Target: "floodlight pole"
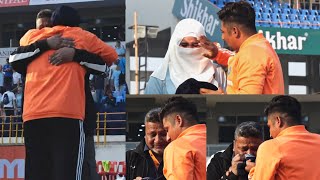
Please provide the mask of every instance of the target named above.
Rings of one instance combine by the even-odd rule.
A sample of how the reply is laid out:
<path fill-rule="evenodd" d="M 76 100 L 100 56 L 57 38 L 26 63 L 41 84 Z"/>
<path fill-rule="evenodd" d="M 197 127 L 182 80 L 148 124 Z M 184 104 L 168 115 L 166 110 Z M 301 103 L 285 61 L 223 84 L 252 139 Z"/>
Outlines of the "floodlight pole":
<path fill-rule="evenodd" d="M 139 67 L 138 52 L 138 45 L 137 28 L 137 12 L 134 12 L 134 39 L 135 45 L 134 43 L 135 53 L 135 64 L 136 62 L 135 75 L 136 91 L 137 96 L 139 93 L 139 89 L 138 72 Z"/>

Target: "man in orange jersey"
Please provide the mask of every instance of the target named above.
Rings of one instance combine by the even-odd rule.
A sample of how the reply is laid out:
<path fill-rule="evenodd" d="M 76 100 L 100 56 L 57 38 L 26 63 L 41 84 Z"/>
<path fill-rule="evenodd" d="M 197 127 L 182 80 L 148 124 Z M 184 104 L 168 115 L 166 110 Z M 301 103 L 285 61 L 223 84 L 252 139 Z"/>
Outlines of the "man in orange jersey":
<path fill-rule="evenodd" d="M 228 3 L 218 12 L 219 19 L 222 21 L 221 25 L 222 39 L 227 43 L 230 48 L 236 52 L 235 56 L 230 56 L 230 53 L 218 49 L 214 44 L 209 42 L 206 38 L 202 37 L 200 41 L 202 46 L 210 50 L 210 52 L 206 55 L 215 60 L 222 65 L 228 66 L 227 81 L 227 94 L 284 94 L 284 85 L 282 69 L 278 56 L 268 41 L 264 38 L 262 34 L 258 33 L 255 26 L 255 12 L 249 3 L 243 1 Z M 201 94 L 213 94 L 216 92 L 210 90 L 202 89 Z"/>
<path fill-rule="evenodd" d="M 96 127 L 97 108 L 95 106 L 89 84 L 89 75 L 94 74 L 99 75 L 105 72 L 105 62 L 99 56 L 86 51 L 87 50 L 73 48 L 74 44 L 70 38 L 62 38 L 61 35 L 56 35 L 49 38 L 37 41 L 27 46 L 19 46 L 10 56 L 11 64 L 14 69 L 25 76 L 28 64 L 34 60 L 38 56 L 48 50 L 53 49 L 57 50 L 53 56 L 55 58 L 49 58 L 50 64 L 59 66 L 58 65 L 72 61 L 80 63 L 86 62 L 85 66 L 87 70 L 85 77 L 85 87 L 86 101 L 85 110 L 86 110 L 84 122 L 85 142 L 85 150 L 83 163 L 82 178 L 85 180 L 94 180 L 98 179 L 98 175 L 96 171 L 95 149 L 94 140 L 94 131 Z M 43 9 L 37 14 L 36 23 L 36 28 L 41 29 L 45 27 L 51 27 L 51 19 L 52 11 L 49 9 Z"/>
<path fill-rule="evenodd" d="M 254 180 L 274 180 L 272 179 L 283 180 L 287 179 L 294 180 L 316 180 L 320 179 L 320 135 L 311 133 L 306 130 L 304 125 L 301 124 L 301 105 L 295 98 L 283 95 L 274 97 L 264 110 L 268 118 L 268 124 L 270 131 L 270 135 L 273 139 L 266 141 L 259 146 L 257 154 L 256 165 L 255 167 L 251 169 L 250 173 Z"/>
<path fill-rule="evenodd" d="M 165 104 L 160 113 L 160 119 L 162 119 L 164 127 L 167 132 L 167 140 L 172 142 L 165 148 L 163 160 L 164 164 L 163 172 L 166 179 L 171 180 L 183 179 L 184 180 L 199 180 L 206 179 L 206 128 L 205 124 L 199 124 L 196 106 L 193 103 L 182 97 L 171 97 Z"/>
<path fill-rule="evenodd" d="M 77 62 L 73 61 L 56 66 L 52 66 L 48 59 L 55 51 L 49 50 L 40 55 L 34 60 L 28 64 L 26 75 L 26 84 L 24 108 L 23 118 L 25 126 L 26 158 L 26 179 L 38 180 L 43 179 L 81 179 L 82 165 L 84 150 L 84 142 L 83 121 L 85 114 L 85 80 L 86 69 Z M 102 57 L 105 62 L 109 65 L 118 58 L 115 51 L 112 47 L 108 46 L 94 35 L 77 27 L 80 22 L 80 18 L 77 12 L 72 8 L 65 6 L 61 6 L 53 12 L 52 20 L 53 28 L 44 28 L 40 30 L 34 30 L 28 31 L 20 41 L 22 46 L 31 44 L 39 40 L 47 38 L 57 34 L 62 34 L 62 37 L 68 37 L 74 39 L 76 49 L 83 49 Z"/>

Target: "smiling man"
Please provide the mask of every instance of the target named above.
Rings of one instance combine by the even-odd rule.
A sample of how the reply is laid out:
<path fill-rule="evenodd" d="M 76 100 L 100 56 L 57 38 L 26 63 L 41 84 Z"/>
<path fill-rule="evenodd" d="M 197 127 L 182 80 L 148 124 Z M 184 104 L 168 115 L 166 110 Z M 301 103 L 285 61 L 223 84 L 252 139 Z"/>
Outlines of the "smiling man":
<path fill-rule="evenodd" d="M 127 166 L 126 171 L 126 178 L 130 180 L 135 179 L 147 178 L 151 179 L 155 179 L 159 180 L 164 179 L 162 169 L 163 171 L 163 153 L 165 148 L 168 144 L 168 141 L 166 139 L 167 134 L 165 130 L 159 117 L 160 108 L 156 108 L 151 110 L 146 114 L 145 119 L 145 137 L 136 148 L 137 149 L 126 151 L 126 162 Z"/>
<path fill-rule="evenodd" d="M 206 179 L 206 170 L 205 166 L 206 162 L 206 128 L 205 124 L 199 124 L 199 119 L 197 113 L 196 105 L 182 97 L 171 97 L 165 104 L 160 113 L 160 119 L 162 119 L 164 127 L 167 132 L 167 140 L 172 141 L 166 148 L 164 154 L 164 166 L 163 173 L 167 180 L 199 180 Z"/>

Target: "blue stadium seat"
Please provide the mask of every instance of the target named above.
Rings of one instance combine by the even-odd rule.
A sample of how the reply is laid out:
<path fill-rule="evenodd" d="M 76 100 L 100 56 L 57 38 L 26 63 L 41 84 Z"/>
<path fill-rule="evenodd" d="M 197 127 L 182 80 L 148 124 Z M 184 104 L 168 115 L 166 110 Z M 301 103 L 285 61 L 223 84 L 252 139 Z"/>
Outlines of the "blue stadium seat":
<path fill-rule="evenodd" d="M 298 16 L 295 14 L 290 14 L 289 17 L 291 21 L 298 20 Z"/>
<path fill-rule="evenodd" d="M 290 9 L 291 14 L 295 14 L 300 15 L 300 13 L 298 9 Z"/>
<path fill-rule="evenodd" d="M 262 17 L 261 13 L 256 13 L 256 20 L 261 20 L 262 18 Z"/>
<path fill-rule="evenodd" d="M 317 21 L 317 19 L 315 15 L 311 15 L 307 16 L 308 21 L 313 22 L 313 21 Z"/>
<path fill-rule="evenodd" d="M 309 21 L 305 20 L 304 21 L 300 21 L 300 27 L 304 29 L 309 29 L 311 25 L 311 23 Z"/>
<path fill-rule="evenodd" d="M 262 13 L 262 21 L 264 21 L 260 23 L 262 27 L 270 27 L 271 25 L 270 26 L 271 18 L 269 13 Z"/>
<path fill-rule="evenodd" d="M 272 8 L 272 3 L 270 2 L 264 2 L 263 5 L 264 8 Z"/>
<path fill-rule="evenodd" d="M 261 7 L 256 7 L 255 5 L 254 9 L 256 13 L 262 13 L 263 11 Z"/>
<path fill-rule="evenodd" d="M 263 8 L 263 12 L 266 13 L 272 13 L 273 12 L 271 8 Z"/>
<path fill-rule="evenodd" d="M 281 27 L 281 23 L 280 19 L 275 19 L 277 20 L 272 20 L 271 25 L 271 27 Z"/>
<path fill-rule="evenodd" d="M 310 10 L 310 14 L 309 12 L 310 15 L 318 16 L 318 11 L 316 10 Z"/>
<path fill-rule="evenodd" d="M 299 20 L 292 20 L 291 22 L 291 26 L 289 27 L 293 28 L 297 28 L 296 29 L 300 28 L 300 24 L 299 26 L 300 22 Z"/>
<path fill-rule="evenodd" d="M 290 9 L 291 8 L 289 4 L 290 3 L 284 3 L 280 6 L 282 6 L 282 8 L 286 8 Z"/>
<path fill-rule="evenodd" d="M 312 29 L 320 29 L 320 25 L 319 21 L 313 21 L 312 24 Z"/>
<path fill-rule="evenodd" d="M 280 8 L 273 8 L 273 12 L 276 13 L 281 14 L 281 12 L 282 12 Z"/>
<path fill-rule="evenodd" d="M 272 21 L 275 21 L 280 20 L 280 17 L 278 13 L 271 13 L 271 17 Z"/>
<path fill-rule="evenodd" d="M 282 11 L 284 14 L 289 14 L 287 15 L 291 14 L 290 9 L 288 8 L 283 8 Z"/>
<path fill-rule="evenodd" d="M 284 21 L 289 20 L 289 16 L 286 14 L 281 14 L 281 20 Z"/>
<path fill-rule="evenodd" d="M 302 9 L 300 13 L 302 14 L 300 15 L 309 15 L 309 11 L 305 9 Z"/>
<path fill-rule="evenodd" d="M 275 8 L 280 8 L 281 7 L 278 1 L 271 3 L 273 4 L 272 7 Z"/>
<path fill-rule="evenodd" d="M 255 6 L 258 7 L 263 7 L 263 2 L 257 1 L 259 2 L 255 2 Z"/>
<path fill-rule="evenodd" d="M 282 27 L 285 28 L 290 28 L 291 26 L 290 22 L 291 24 L 290 20 L 286 19 L 288 20 L 283 20 L 282 23 Z"/>
<path fill-rule="evenodd" d="M 222 8 L 224 5 L 224 1 L 222 0 L 217 0 L 217 4 L 216 5 L 220 8 Z"/>
<path fill-rule="evenodd" d="M 300 21 L 306 21 L 307 20 L 307 16 L 305 15 L 299 15 L 298 18 Z"/>

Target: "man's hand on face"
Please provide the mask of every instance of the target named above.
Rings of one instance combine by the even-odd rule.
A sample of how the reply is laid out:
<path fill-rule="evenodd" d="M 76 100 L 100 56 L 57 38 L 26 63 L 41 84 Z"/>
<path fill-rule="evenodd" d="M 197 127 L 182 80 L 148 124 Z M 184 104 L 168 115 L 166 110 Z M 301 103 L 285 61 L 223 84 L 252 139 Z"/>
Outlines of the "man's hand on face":
<path fill-rule="evenodd" d="M 231 163 L 231 171 L 236 175 L 238 175 L 238 168 L 237 168 L 239 163 L 243 163 L 244 159 L 245 159 L 244 155 L 243 155 L 238 154 L 234 156 Z"/>
<path fill-rule="evenodd" d="M 58 66 L 59 65 L 67 62 L 71 62 L 73 60 L 75 53 L 75 49 L 73 48 L 64 47 L 57 50 L 49 57 L 49 60 L 50 64 Z"/>
<path fill-rule="evenodd" d="M 63 38 L 61 34 L 57 34 L 59 35 L 55 35 L 49 38 L 47 38 L 47 42 L 49 46 L 52 49 L 56 49 L 54 50 L 59 49 L 65 47 L 73 47 L 75 46 L 74 41 L 72 38 Z"/>
<path fill-rule="evenodd" d="M 200 46 L 207 50 L 207 52 L 202 55 L 206 57 L 208 57 L 206 58 L 212 59 L 216 57 L 218 53 L 218 48 L 214 43 L 209 41 L 205 36 L 201 36 L 199 39 L 199 42 Z"/>
<path fill-rule="evenodd" d="M 249 171 L 255 166 L 255 162 L 251 162 L 250 158 L 249 160 L 246 161 L 246 165 L 245 169 L 247 172 L 251 172 Z"/>

